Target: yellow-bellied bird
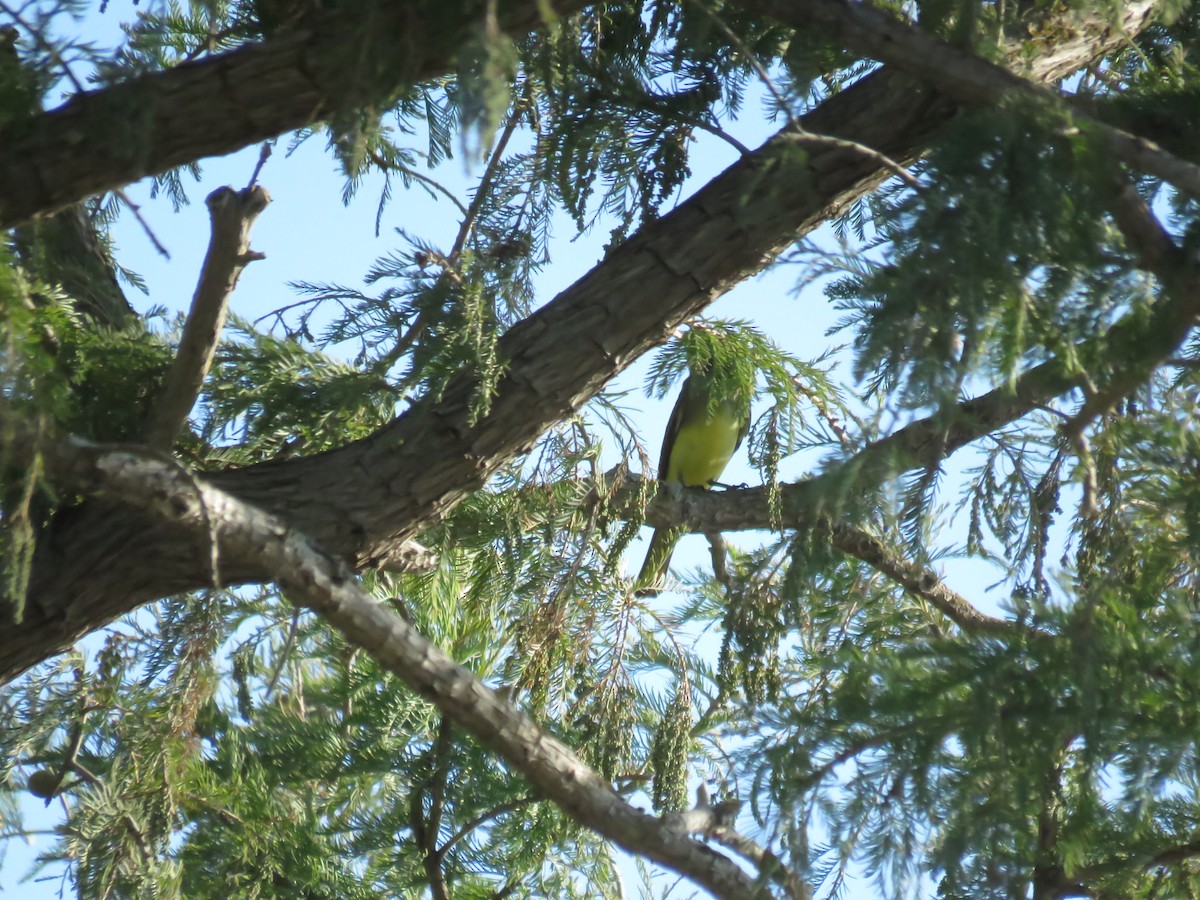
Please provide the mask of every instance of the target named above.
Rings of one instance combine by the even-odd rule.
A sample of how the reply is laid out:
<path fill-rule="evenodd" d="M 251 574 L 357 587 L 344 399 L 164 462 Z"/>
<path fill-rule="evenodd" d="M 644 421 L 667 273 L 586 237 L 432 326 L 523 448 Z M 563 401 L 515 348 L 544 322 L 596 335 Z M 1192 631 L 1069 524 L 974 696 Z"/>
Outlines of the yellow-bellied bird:
<path fill-rule="evenodd" d="M 750 417 L 750 399 L 713 397 L 714 379 L 711 373 L 692 369 L 680 393 L 665 432 L 658 473 L 661 482 L 689 487 L 710 487 L 719 477 L 748 432 Z M 674 548 L 685 529 L 660 527 L 655 529 L 641 570 L 635 582 L 637 595 L 653 594 L 662 590 Z"/>

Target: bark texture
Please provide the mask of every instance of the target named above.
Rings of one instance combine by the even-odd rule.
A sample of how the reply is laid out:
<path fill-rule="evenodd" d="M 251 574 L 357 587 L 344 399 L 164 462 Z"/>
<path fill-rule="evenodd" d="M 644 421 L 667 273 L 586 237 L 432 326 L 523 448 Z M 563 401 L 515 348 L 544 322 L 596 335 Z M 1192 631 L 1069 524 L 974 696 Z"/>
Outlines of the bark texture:
<path fill-rule="evenodd" d="M 353 0 L 255 44 L 74 96 L 64 105 L 27 120 L 10 123 L 0 133 L 0 227 L 7 227 L 87 197 L 206 157 L 223 155 L 297 128 L 321 121 L 337 110 L 380 104 L 403 88 L 452 69 L 459 52 L 482 26 L 488 5 L 482 0 L 380 2 Z M 496 0 L 496 22 L 503 31 L 519 33 L 541 25 L 544 8 L 564 16 L 588 6 L 587 0 Z"/>

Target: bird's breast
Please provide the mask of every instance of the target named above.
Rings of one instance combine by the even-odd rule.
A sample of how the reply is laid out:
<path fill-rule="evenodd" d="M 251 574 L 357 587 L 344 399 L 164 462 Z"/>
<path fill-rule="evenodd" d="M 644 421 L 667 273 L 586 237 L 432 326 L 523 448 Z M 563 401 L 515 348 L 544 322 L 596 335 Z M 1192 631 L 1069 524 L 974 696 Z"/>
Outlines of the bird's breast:
<path fill-rule="evenodd" d="M 714 414 L 700 421 L 683 424 L 676 437 L 669 460 L 666 481 L 682 483 L 687 486 L 706 486 L 718 479 L 737 446 L 742 421 L 734 413 L 718 409 Z"/>

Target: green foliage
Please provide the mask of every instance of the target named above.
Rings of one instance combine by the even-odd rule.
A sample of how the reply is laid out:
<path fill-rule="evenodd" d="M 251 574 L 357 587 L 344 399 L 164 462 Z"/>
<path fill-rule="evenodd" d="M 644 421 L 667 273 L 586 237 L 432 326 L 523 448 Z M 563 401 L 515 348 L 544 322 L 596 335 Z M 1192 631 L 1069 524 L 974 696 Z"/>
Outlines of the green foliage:
<path fill-rule="evenodd" d="M 423 854 L 436 842 L 448 884 L 467 892 L 525 883 L 529 895 L 592 896 L 586 884 L 611 889 L 612 877 L 603 844 L 564 825 L 561 815 L 534 799 L 523 780 L 447 727 L 429 706 L 310 616 L 294 613 L 266 591 L 258 596 L 212 595 L 168 601 L 156 610 L 158 622 L 130 621 L 125 632 L 113 635 L 86 674 L 78 661 L 45 669 L 6 699 L 5 770 L 12 789 L 24 789 L 19 766 L 63 766 L 65 731 L 84 726 L 86 737 L 76 761 L 89 776 L 63 786 L 73 811 L 62 844 L 46 858 L 72 860 L 88 893 L 143 897 L 150 890 L 169 896 L 211 896 L 228 893 L 275 897 L 404 895 L 424 882 Z M 487 678 L 493 675 L 502 647 L 488 639 L 502 593 L 475 597 L 457 574 L 465 567 L 448 563 L 433 573 L 378 584 L 379 591 L 397 591 L 416 624 Z M 572 865 L 591 880 L 568 889 Z M 229 677 L 239 686 L 233 693 L 215 691 Z"/>
<path fill-rule="evenodd" d="M 95 440 L 116 440 L 139 433 L 147 402 L 167 359 L 164 347 L 141 330 L 100 328 L 80 315 L 59 288 L 47 286 L 27 271 L 7 246 L 0 249 L 0 388 L 6 414 L 23 416 L 48 433 L 64 431 Z M 24 619 L 28 579 L 39 532 L 47 526 L 57 498 L 46 481 L 38 456 L 22 470 L 14 467 L 6 451 L 0 448 L 0 596 L 11 605 L 15 622 Z M 111 362 L 114 354 L 122 365 Z"/>
<path fill-rule="evenodd" d="M 1135 290 L 1138 279 L 1104 215 L 1112 199 L 1114 171 L 1107 156 L 1083 136 L 1067 141 L 1036 110 L 1015 107 L 964 115 L 955 122 L 923 171 L 921 190 L 898 196 L 880 224 L 890 243 L 886 261 L 865 274 L 840 280 L 827 289 L 830 296 L 852 312 L 844 323 L 856 325 L 857 372 L 878 392 L 904 386 L 904 402 L 917 406 L 953 397 L 967 376 L 981 373 L 1010 382 L 1024 366 L 1056 353 L 1067 368 L 1099 366 L 1099 360 L 1077 358 L 1076 335 L 1098 332 Z"/>
<path fill-rule="evenodd" d="M 529 93 L 538 100 L 537 173 L 581 229 L 593 224 L 604 213 L 617 223 L 612 235 L 614 245 L 641 221 L 653 218 L 664 203 L 677 193 L 690 171 L 687 160 L 692 136 L 697 129 L 720 133 L 718 111 L 735 111 L 742 105 L 759 56 L 769 60 L 787 46 L 788 31 L 762 19 L 735 12 L 717 17 L 703 3 L 637 2 L 601 5 L 578 27 L 557 29 L 550 40 L 531 42 L 523 60 Z"/>
<path fill-rule="evenodd" d="M 61 333 L 75 333 L 77 326 L 60 293 L 36 281 L 18 264 L 6 247 L 0 249 L 0 295 L 3 335 L 3 354 L 0 358 L 0 375 L 3 379 L 3 393 L 7 402 L 26 414 L 42 412 L 54 417 L 70 416 L 67 376 L 58 369 L 56 356 Z"/>
<path fill-rule="evenodd" d="M 216 445 L 215 456 L 223 462 L 244 464 L 280 456 L 313 453 L 371 433 L 394 416 L 396 397 L 390 385 L 382 379 L 289 339 L 278 339 L 260 332 L 234 317 L 214 360 L 212 373 L 201 401 L 204 407 L 204 426 L 199 436 L 208 445 Z"/>
<path fill-rule="evenodd" d="M 100 68 L 99 77 L 102 83 L 121 81 L 139 73 L 159 70 L 207 54 L 235 48 L 256 36 L 258 28 L 251 17 L 250 3 L 223 0 L 172 0 L 147 9 L 132 23 L 125 26 L 127 41 L 108 64 Z"/>

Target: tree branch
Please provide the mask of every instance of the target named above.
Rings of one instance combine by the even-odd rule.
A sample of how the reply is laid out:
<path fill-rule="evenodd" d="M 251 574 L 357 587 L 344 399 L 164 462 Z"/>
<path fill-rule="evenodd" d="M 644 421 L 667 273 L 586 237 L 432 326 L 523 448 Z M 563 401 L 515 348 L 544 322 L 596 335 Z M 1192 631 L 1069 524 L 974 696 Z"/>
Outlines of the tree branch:
<path fill-rule="evenodd" d="M 955 46 L 866 3 L 849 0 L 742 0 L 742 6 L 798 28 L 818 27 L 848 49 L 878 60 L 889 66 L 914 74 L 956 100 L 977 105 L 996 105 L 1013 96 L 1032 100 L 1061 114 L 1063 132 L 1084 130 L 1104 141 L 1116 158 L 1139 170 L 1153 174 L 1195 198 L 1200 198 L 1200 167 L 1178 157 L 1148 140 L 1107 124 L 1070 105 L 1066 99 L 1053 90 L 1031 82 L 1009 70 Z"/>
<path fill-rule="evenodd" d="M 494 9 L 499 29 L 518 33 L 546 25 L 546 10 L 565 16 L 584 8 L 589 0 L 503 0 L 462 4 L 468 12 L 448 17 L 439 2 L 411 2 L 350 4 L 313 16 L 308 27 L 284 31 L 258 43 L 76 95 L 60 107 L 25 120 L 8 122 L 0 132 L 0 229 L 79 200 L 198 159 L 225 154 L 326 118 L 338 109 L 363 107 L 396 95 L 399 89 L 450 70 L 482 19 L 485 9 Z"/>
<path fill-rule="evenodd" d="M 806 900 L 811 897 L 811 891 L 808 886 L 795 871 L 784 865 L 772 851 L 759 845 L 730 827 L 718 826 L 709 833 L 713 840 L 733 851 L 755 865 L 762 875 L 781 885 L 792 900 Z"/>
<path fill-rule="evenodd" d="M 869 444 L 850 457 L 828 465 L 823 471 L 804 480 L 779 486 L 778 513 L 785 527 L 812 527 L 818 515 L 837 516 L 880 485 L 905 472 L 935 464 L 961 448 L 1028 415 L 1053 398 L 1077 387 L 1077 380 L 1064 374 L 1059 364 L 1053 360 L 1030 369 L 1010 387 L 1006 385 L 913 422 Z M 677 500 L 660 491 L 645 509 L 648 524 L 680 525 L 693 532 L 776 529 L 766 486 L 715 491 L 688 490 Z M 937 459 L 929 459 L 930 448 L 940 451 Z"/>
<path fill-rule="evenodd" d="M 1152 322 L 1139 332 L 1131 330 L 1131 340 L 1122 346 L 1121 363 L 1101 388 L 1089 394 L 1080 409 L 1064 427 L 1064 434 L 1077 444 L 1082 441 L 1084 431 L 1094 420 L 1108 411 L 1121 399 L 1142 385 L 1158 367 L 1167 362 L 1182 345 L 1200 317 L 1200 269 L 1174 242 L 1131 183 L 1125 182 L 1119 186 L 1113 208 L 1114 219 L 1126 242 L 1138 256 L 1140 265 L 1158 280 L 1163 296 Z"/>
<path fill-rule="evenodd" d="M 523 102 L 519 100 L 511 105 L 508 117 L 490 152 L 488 161 L 470 204 L 464 211 L 454 243 L 448 257 L 438 261 L 442 269 L 441 279 L 456 275 L 463 254 L 484 204 L 489 198 L 491 187 L 506 149 L 522 118 Z M 428 325 L 424 310 L 418 312 L 409 326 L 398 338 L 392 349 L 379 360 L 375 367 L 380 372 L 388 372 L 421 338 Z"/>
<path fill-rule="evenodd" d="M 433 900 L 451 900 L 442 869 L 443 857 L 437 848 L 445 799 L 445 790 L 450 761 L 448 756 L 452 746 L 451 720 L 444 715 L 439 722 L 436 738 L 427 755 L 430 772 L 422 784 L 413 787 L 411 802 L 411 822 L 415 839 L 422 856 L 422 861 Z M 430 808 L 426 817 L 423 798 L 429 796 Z"/>
<path fill-rule="evenodd" d="M 986 615 L 965 598 L 948 587 L 933 570 L 904 558 L 892 550 L 876 537 L 861 529 L 836 522 L 831 524 L 832 545 L 842 552 L 867 564 L 903 588 L 913 596 L 925 601 L 957 625 L 964 633 L 1002 637 L 1026 636 L 1034 634 L 1046 637 L 1048 633 L 1010 621 Z"/>
<path fill-rule="evenodd" d="M 916 597 L 928 603 L 967 633 L 1002 637 L 1031 636 L 1050 637 L 1049 633 L 981 613 L 968 599 L 949 588 L 932 569 L 908 560 L 867 531 L 840 521 L 833 521 L 802 503 L 788 502 L 782 523 L 785 528 L 804 529 L 822 528 L 829 533 L 834 548 L 869 565 Z M 718 492 L 688 489 L 675 496 L 666 491 L 660 491 L 646 508 L 646 524 L 656 527 L 681 527 L 710 536 L 721 532 L 713 528 L 713 522 L 728 522 L 723 507 L 730 503 L 748 511 L 754 509 L 754 523 L 744 520 L 735 530 L 777 529 L 780 523 L 772 520 L 764 488 L 736 488 Z M 614 507 L 619 510 L 626 504 L 634 504 L 641 493 L 642 477 L 622 471 L 613 475 L 621 481 L 609 489 Z M 781 487 L 783 494 L 807 492 L 823 475 L 811 480 Z M 743 504 L 747 495 L 752 495 L 755 502 Z"/>
<path fill-rule="evenodd" d="M 263 258 L 263 254 L 249 250 L 250 230 L 256 218 L 271 201 L 265 188 L 257 186 L 238 191 L 225 186 L 214 191 L 207 198 L 212 228 L 210 242 L 188 316 L 185 323 L 177 352 L 150 417 L 145 438 L 151 447 L 169 451 L 183 429 L 209 371 L 226 317 L 228 302 L 243 269 L 249 262 Z"/>
<path fill-rule="evenodd" d="M 762 878 L 769 879 L 782 887 L 791 900 L 811 900 L 812 893 L 809 887 L 798 874 L 784 865 L 773 852 L 760 846 L 733 829 L 732 824 L 742 804 L 735 798 L 712 805 L 709 801 L 707 787 L 702 784 L 698 792 L 698 803 L 692 808 L 682 812 L 669 813 L 662 818 L 668 826 L 688 835 L 703 835 L 730 849 L 756 866 Z"/>
<path fill-rule="evenodd" d="M 437 851 L 439 860 L 443 860 L 458 843 L 464 839 L 474 830 L 508 813 L 538 802 L 538 798 L 534 796 L 525 796 L 499 805 L 480 814 L 465 824 L 446 841 Z"/>

